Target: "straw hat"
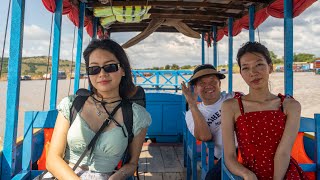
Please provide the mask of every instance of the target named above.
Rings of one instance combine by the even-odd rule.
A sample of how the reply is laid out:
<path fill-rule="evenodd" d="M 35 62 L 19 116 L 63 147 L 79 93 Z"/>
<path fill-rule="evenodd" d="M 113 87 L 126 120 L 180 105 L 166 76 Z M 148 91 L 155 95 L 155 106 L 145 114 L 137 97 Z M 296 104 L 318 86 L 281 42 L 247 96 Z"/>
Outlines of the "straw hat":
<path fill-rule="evenodd" d="M 198 78 L 202 77 L 203 76 L 212 74 L 216 75 L 219 79 L 224 79 L 225 77 L 225 75 L 218 72 L 214 66 L 210 64 L 206 64 L 198 66 L 197 66 L 194 71 L 192 76 L 189 81 L 191 85 L 195 85 L 194 84 Z"/>

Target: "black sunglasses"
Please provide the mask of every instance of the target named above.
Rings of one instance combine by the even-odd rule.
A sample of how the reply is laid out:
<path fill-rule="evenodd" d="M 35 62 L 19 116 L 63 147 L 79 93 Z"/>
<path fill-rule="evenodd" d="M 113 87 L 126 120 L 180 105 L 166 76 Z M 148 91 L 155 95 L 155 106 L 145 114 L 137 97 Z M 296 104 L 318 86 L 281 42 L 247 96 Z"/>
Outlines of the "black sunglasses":
<path fill-rule="evenodd" d="M 101 67 L 99 66 L 92 66 L 87 68 L 88 74 L 91 75 L 95 75 L 100 73 L 102 68 L 106 73 L 110 73 L 118 71 L 120 67 L 120 64 L 108 64 Z"/>

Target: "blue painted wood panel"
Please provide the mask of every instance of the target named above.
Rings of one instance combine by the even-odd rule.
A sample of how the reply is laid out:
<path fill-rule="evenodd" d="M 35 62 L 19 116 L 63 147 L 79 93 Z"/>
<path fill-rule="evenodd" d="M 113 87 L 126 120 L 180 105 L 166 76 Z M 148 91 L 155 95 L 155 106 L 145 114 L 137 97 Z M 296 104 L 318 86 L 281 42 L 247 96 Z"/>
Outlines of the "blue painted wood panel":
<path fill-rule="evenodd" d="M 43 131 L 39 131 L 39 132 L 33 134 L 32 144 L 33 147 L 37 147 L 38 148 L 34 148 L 32 152 L 32 163 L 36 162 L 40 157 L 42 153 L 44 140 L 44 135 Z M 23 141 L 22 141 L 16 144 L 16 154 L 15 165 L 14 174 L 17 174 L 22 171 L 22 167 L 23 151 Z"/>
<path fill-rule="evenodd" d="M 183 124 L 182 123 L 181 112 L 181 108 L 180 104 L 176 103 L 178 104 L 163 104 L 162 108 L 163 118 L 163 129 L 164 135 L 169 134 L 175 134 L 182 133 L 182 128 Z"/>
<path fill-rule="evenodd" d="M 165 142 L 180 141 L 183 133 L 184 116 L 186 104 L 185 100 L 183 95 L 178 93 L 170 93 L 166 92 L 160 93 L 154 93 L 146 92 L 146 107 L 147 111 L 151 114 L 152 119 L 152 123 L 148 129 L 147 136 L 151 138 L 156 138 L 158 143 L 160 141 Z"/>
<path fill-rule="evenodd" d="M 36 111 L 29 111 L 25 113 L 24 128 L 23 152 L 22 161 L 22 170 L 30 170 L 33 161 L 32 160 L 32 155 L 35 154 L 40 154 L 42 153 L 42 149 L 34 148 L 36 143 L 34 142 L 38 139 L 34 139 L 33 129 L 36 128 L 53 128 L 57 117 L 58 111 L 56 110 L 53 110 L 49 111 L 40 112 Z M 36 152 L 38 153 L 33 153 Z"/>
<path fill-rule="evenodd" d="M 163 128 L 162 127 L 162 106 L 158 104 L 154 104 L 147 101 L 147 110 L 150 114 L 152 119 L 152 123 L 148 129 L 148 135 L 152 135 L 161 134 Z"/>
<path fill-rule="evenodd" d="M 202 60 L 201 64 L 205 64 L 205 34 L 206 33 L 202 32 L 201 41 L 201 51 L 202 49 L 201 54 Z"/>
<path fill-rule="evenodd" d="M 249 8 L 249 40 L 250 42 L 254 42 L 255 40 L 254 22 L 255 14 L 255 7 L 254 5 L 250 5 Z"/>
<path fill-rule="evenodd" d="M 233 89 L 233 57 L 233 35 L 232 37 L 233 31 L 233 18 L 229 17 L 228 22 L 228 54 L 229 54 L 228 57 L 228 92 L 231 93 Z"/>
<path fill-rule="evenodd" d="M 76 94 L 76 92 L 79 88 L 80 78 L 81 62 L 82 56 L 83 35 L 84 20 L 85 12 L 85 3 L 81 2 L 80 1 L 79 14 L 79 24 L 78 33 L 77 46 L 77 50 L 75 66 L 75 70 L 74 87 L 74 94 Z"/>
<path fill-rule="evenodd" d="M 316 129 L 315 124 L 315 120 L 313 118 L 309 118 L 301 117 L 300 120 L 300 125 L 299 132 L 315 132 Z"/>
<path fill-rule="evenodd" d="M 19 151 L 21 155 L 19 155 L 19 161 L 20 159 L 19 165 L 22 164 L 20 168 L 16 168 L 16 173 L 20 173 L 13 178 L 25 178 L 30 179 L 32 167 L 32 163 L 39 159 L 42 153 L 44 140 L 43 130 L 36 134 L 33 133 L 34 128 L 42 128 L 44 127 L 49 128 L 53 128 L 57 117 L 58 111 L 56 110 L 52 110 L 48 111 L 31 111 L 25 112 L 24 127 L 24 133 L 23 146 L 18 146 L 20 147 Z"/>
<path fill-rule="evenodd" d="M 213 65 L 216 69 L 218 67 L 218 63 L 217 52 L 217 26 L 212 26 L 213 36 Z"/>
<path fill-rule="evenodd" d="M 10 44 L 8 68 L 8 77 L 6 111 L 6 123 L 5 128 L 3 148 L 3 154 L 1 160 L 2 165 L 1 166 L 2 169 L 0 179 L 10 179 L 15 169 L 16 149 L 17 130 L 18 118 L 19 105 L 20 87 L 21 63 L 22 50 L 23 40 L 24 16 L 25 12 L 25 0 L 12 0 L 11 23 L 10 40 Z"/>
<path fill-rule="evenodd" d="M 314 160 L 315 161 L 316 152 L 314 151 L 316 142 L 315 141 L 315 140 L 308 137 L 304 136 L 303 140 L 306 153 L 310 159 Z"/>
<path fill-rule="evenodd" d="M 293 8 L 292 0 L 284 0 L 284 72 L 285 76 L 284 78 L 285 90 L 285 94 L 288 94 L 293 96 L 293 15 L 292 11 L 293 12 L 292 8 Z"/>
<path fill-rule="evenodd" d="M 59 62 L 60 52 L 61 32 L 62 12 L 63 5 L 62 0 L 56 0 L 56 7 L 54 19 L 54 23 L 53 40 L 52 63 L 51 80 L 50 99 L 50 109 L 52 110 L 56 108 L 57 95 L 58 81 Z"/>

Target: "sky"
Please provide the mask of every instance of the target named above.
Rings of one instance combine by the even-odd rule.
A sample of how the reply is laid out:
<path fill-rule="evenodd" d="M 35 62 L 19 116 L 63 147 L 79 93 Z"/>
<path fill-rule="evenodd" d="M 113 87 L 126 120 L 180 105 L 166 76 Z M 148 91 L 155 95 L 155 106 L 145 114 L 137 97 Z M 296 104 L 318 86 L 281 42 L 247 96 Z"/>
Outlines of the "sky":
<path fill-rule="evenodd" d="M 133 68 L 148 68 L 176 64 L 180 66 L 187 65 L 196 65 L 201 63 L 201 39 L 196 39 L 190 38 L 178 33 L 154 33 L 136 45 L 127 49 L 126 50 Z M 50 29 L 52 14 L 45 9 L 41 0 L 26 0 L 25 17 L 24 30 L 23 57 L 38 56 L 47 56 L 49 51 Z M 308 53 L 313 54 L 317 57 L 320 57 L 320 38 L 319 34 L 320 24 L 320 2 L 317 1 L 299 16 L 293 19 L 294 27 L 294 53 Z M 283 55 L 284 45 L 283 19 L 278 19 L 270 17 L 254 31 L 256 40 L 267 46 L 269 50 L 274 52 L 280 59 Z M 75 58 L 76 49 L 71 49 L 74 41 L 76 47 L 77 40 L 73 41 L 74 35 L 74 26 L 66 16 L 63 16 L 60 58 L 70 60 Z M 9 0 L 1 0 L 0 13 L 0 52 L 2 52 L 5 32 L 6 18 Z M 228 59 L 228 38 L 225 36 L 222 40 L 218 42 L 218 64 L 226 64 Z M 234 49 L 233 56 L 234 62 L 238 48 L 249 39 L 248 30 L 243 30 L 240 34 L 234 37 Z M 121 44 L 134 37 L 137 33 L 112 33 L 111 38 Z M 205 48 L 205 63 L 213 63 L 213 48 Z M 10 24 L 9 24 L 6 41 L 5 56 L 8 58 L 10 33 Z M 84 29 L 84 35 L 83 50 L 91 40 Z M 77 39 L 77 28 L 75 31 L 75 39 Z"/>

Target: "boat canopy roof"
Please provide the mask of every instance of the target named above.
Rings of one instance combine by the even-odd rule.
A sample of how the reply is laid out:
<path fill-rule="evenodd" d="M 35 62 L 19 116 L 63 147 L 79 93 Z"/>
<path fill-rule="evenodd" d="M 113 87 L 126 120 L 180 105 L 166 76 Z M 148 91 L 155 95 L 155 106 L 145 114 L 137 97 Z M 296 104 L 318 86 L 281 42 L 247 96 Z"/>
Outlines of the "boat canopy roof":
<path fill-rule="evenodd" d="M 180 32 L 190 37 L 199 38 L 201 33 L 206 33 L 212 38 L 212 31 L 214 26 L 217 27 L 217 41 L 221 40 L 224 36 L 228 36 L 228 18 L 233 18 L 233 36 L 237 35 L 244 29 L 249 29 L 249 8 L 252 4 L 255 13 L 254 22 L 254 28 L 256 28 L 270 16 L 280 18 L 284 17 L 284 0 L 163 0 L 133 0 L 129 1 L 109 0 L 63 0 L 63 14 L 67 14 L 70 20 L 77 26 L 79 26 L 79 3 L 82 2 L 86 3 L 85 21 L 84 25 L 91 38 L 93 34 L 93 20 L 95 16 L 99 19 L 97 32 L 99 39 L 113 32 L 137 32 L 146 31 L 150 34 L 153 32 Z M 293 0 L 293 18 L 302 13 L 305 9 L 312 5 L 317 0 Z M 55 0 L 42 0 L 45 7 L 51 12 L 55 12 Z"/>

